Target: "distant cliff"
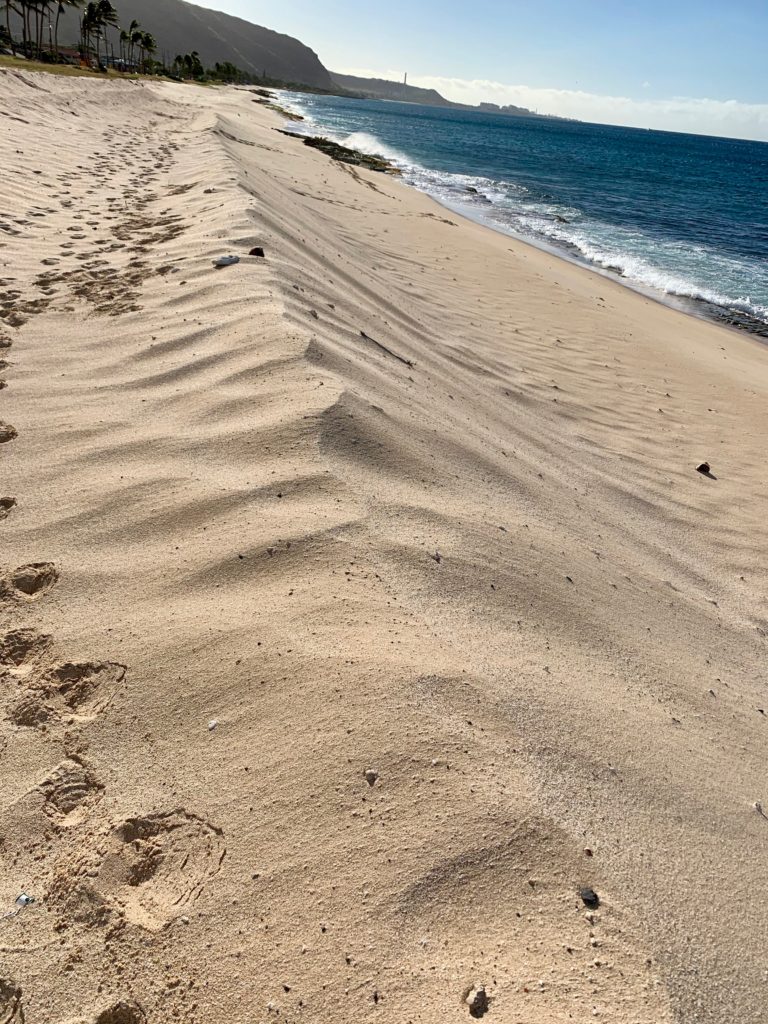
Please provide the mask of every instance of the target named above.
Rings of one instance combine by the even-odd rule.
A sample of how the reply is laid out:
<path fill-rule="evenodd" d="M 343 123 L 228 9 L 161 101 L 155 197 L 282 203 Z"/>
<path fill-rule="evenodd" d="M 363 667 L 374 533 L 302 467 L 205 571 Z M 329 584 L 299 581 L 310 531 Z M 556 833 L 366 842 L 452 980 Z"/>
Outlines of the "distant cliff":
<path fill-rule="evenodd" d="M 473 110 L 510 116 L 538 116 L 530 110 L 512 105 L 502 106 L 491 103 L 482 103 L 477 106 L 456 103 L 448 100 L 435 90 L 418 88 L 402 83 L 379 79 L 368 79 L 331 72 L 332 79 L 338 86 L 368 98 L 414 103 L 454 109 Z"/>
<path fill-rule="evenodd" d="M 368 79 L 347 75 L 340 74 L 333 72 L 332 77 L 333 81 L 342 88 L 366 97 L 370 98 L 417 103 L 434 106 L 450 107 L 457 106 L 444 98 L 435 90 L 419 88 L 392 81 L 380 79 Z"/>
<path fill-rule="evenodd" d="M 256 25 L 237 17 L 203 8 L 181 0 L 113 0 L 122 26 L 127 27 L 134 18 L 157 39 L 159 59 L 165 53 L 172 60 L 176 54 L 197 51 L 203 64 L 207 66 L 228 61 L 251 73 L 330 90 L 334 88 L 330 75 L 314 51 L 296 39 Z M 61 17 L 59 36 L 62 44 L 76 43 L 79 37 L 79 13 L 70 10 Z"/>

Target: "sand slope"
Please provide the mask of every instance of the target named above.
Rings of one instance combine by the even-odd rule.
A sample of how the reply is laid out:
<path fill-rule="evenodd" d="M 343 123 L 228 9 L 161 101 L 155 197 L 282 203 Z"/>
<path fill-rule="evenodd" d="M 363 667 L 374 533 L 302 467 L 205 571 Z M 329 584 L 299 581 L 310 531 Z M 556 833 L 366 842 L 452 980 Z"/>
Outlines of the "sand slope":
<path fill-rule="evenodd" d="M 766 800 L 766 572 L 768 356 L 750 339 L 677 314 L 599 277 L 458 219 L 391 179 L 343 167 L 273 131 L 279 122 L 245 92 L 3 74 L 0 107 L 0 283 L 1 378 L 0 511 L 0 911 L 26 890 L 39 904 L 0 923 L 0 1022 L 123 1024 L 142 1022 L 378 1021 L 439 1023 L 471 1017 L 465 993 L 485 984 L 493 1022 L 531 1024 L 603 1019 L 628 1024 L 758 1024 L 766 1006 L 768 822 L 754 806 Z M 210 261 L 231 250 L 244 259 L 218 272 Z M 578 892 L 590 886 L 601 908 L 587 909 Z M 695 472 L 708 458 L 715 480 Z M 267 260 L 245 255 L 263 244 Z"/>

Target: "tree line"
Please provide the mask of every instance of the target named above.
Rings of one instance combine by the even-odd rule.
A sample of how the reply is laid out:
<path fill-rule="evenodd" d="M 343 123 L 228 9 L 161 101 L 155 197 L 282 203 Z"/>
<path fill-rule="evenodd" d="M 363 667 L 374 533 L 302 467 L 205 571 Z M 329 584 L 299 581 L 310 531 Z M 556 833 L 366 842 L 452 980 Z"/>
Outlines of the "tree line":
<path fill-rule="evenodd" d="M 5 0 L 0 0 L 0 12 L 4 6 L 5 23 L 0 25 L 0 43 L 9 46 L 12 52 L 47 62 L 60 62 L 62 58 L 59 36 L 60 18 L 70 10 L 81 11 L 79 48 L 80 60 L 104 70 L 110 65 L 120 71 L 143 74 L 164 75 L 183 80 L 252 84 L 268 81 L 265 70 L 262 76 L 244 71 L 230 62 L 216 63 L 214 68 L 205 68 L 197 52 L 176 55 L 172 61 L 157 61 L 158 45 L 156 39 L 134 19 L 126 29 L 120 25 L 118 12 L 110 0 Z M 16 15 L 21 25 L 21 41 L 13 37 L 11 15 Z"/>

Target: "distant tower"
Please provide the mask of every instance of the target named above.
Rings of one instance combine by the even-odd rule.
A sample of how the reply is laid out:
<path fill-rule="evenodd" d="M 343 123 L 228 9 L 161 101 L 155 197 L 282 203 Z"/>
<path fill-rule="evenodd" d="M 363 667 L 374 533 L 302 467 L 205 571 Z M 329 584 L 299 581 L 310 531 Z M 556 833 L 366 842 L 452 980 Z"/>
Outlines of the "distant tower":
<path fill-rule="evenodd" d="M 406 71 L 404 78 L 404 86 L 407 87 L 407 81 L 408 75 Z"/>

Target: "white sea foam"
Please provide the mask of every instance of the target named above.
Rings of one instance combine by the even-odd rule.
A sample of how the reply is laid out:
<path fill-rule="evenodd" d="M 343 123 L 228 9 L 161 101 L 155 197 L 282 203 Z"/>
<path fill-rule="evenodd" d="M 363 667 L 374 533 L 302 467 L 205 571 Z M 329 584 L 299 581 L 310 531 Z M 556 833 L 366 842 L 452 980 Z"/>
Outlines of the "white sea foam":
<path fill-rule="evenodd" d="M 304 118 L 303 122 L 291 123 L 291 129 L 300 134 L 314 135 L 320 134 L 334 142 L 370 156 L 379 156 L 394 163 L 399 167 L 404 168 L 413 166 L 406 155 L 383 142 L 374 135 L 363 130 L 351 133 L 335 130 L 318 124 L 304 105 L 292 93 L 279 93 L 280 106 Z"/>
<path fill-rule="evenodd" d="M 534 233 L 575 248 L 587 261 L 614 272 L 625 279 L 663 294 L 704 301 L 727 309 L 739 311 L 768 322 L 768 307 L 753 299 L 750 286 L 758 289 L 760 268 L 702 246 L 688 246 L 666 240 L 654 239 L 639 232 L 630 232 L 611 226 L 587 222 L 582 226 L 563 225 L 529 217 L 528 223 Z"/>
<path fill-rule="evenodd" d="M 629 283 L 663 295 L 703 301 L 730 311 L 737 311 L 768 323 L 768 306 L 752 297 L 764 291 L 765 270 L 706 247 L 687 245 L 587 219 L 579 210 L 554 203 L 535 200 L 528 189 L 519 184 L 468 175 L 449 174 L 418 168 L 405 177 L 410 182 L 460 213 L 465 213 L 495 228 L 527 240 L 561 247 L 587 262 L 619 276 Z"/>
<path fill-rule="evenodd" d="M 425 167 L 363 128 L 349 133 L 343 112 L 324 117 L 321 125 L 313 118 L 311 98 L 304 104 L 294 94 L 281 94 L 280 103 L 307 119 L 290 127 L 303 134 L 322 135 L 338 143 L 367 154 L 381 156 L 395 163 L 403 172 L 403 180 L 456 211 L 506 233 L 563 252 L 624 279 L 628 283 L 657 294 L 703 301 L 730 311 L 737 311 L 768 324 L 768 286 L 765 267 L 703 245 L 698 246 L 651 235 L 643 231 L 601 222 L 545 196 L 537 195 L 520 183 L 476 175 L 446 172 Z"/>
<path fill-rule="evenodd" d="M 409 166 L 408 158 L 396 149 L 387 145 L 375 136 L 366 132 L 359 131 L 342 138 L 341 143 L 349 148 L 373 156 L 379 156 L 391 161 L 399 166 Z"/>

